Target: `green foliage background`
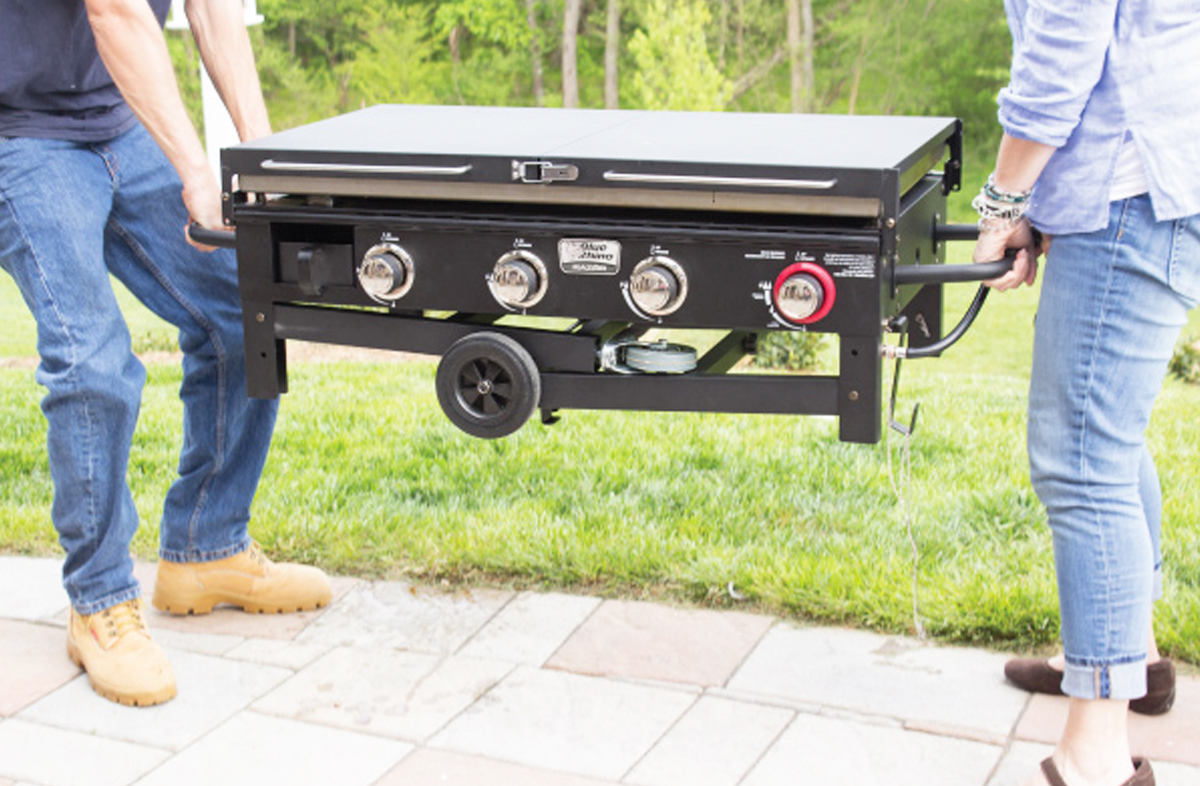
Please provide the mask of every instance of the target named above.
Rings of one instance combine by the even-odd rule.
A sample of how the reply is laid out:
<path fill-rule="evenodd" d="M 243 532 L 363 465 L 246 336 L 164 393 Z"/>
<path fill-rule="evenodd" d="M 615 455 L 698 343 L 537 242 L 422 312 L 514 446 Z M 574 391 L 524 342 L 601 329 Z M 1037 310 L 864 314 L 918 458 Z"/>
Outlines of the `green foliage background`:
<path fill-rule="evenodd" d="M 260 0 L 258 7 L 266 21 L 252 30 L 262 82 L 275 128 L 287 128 L 376 103 L 532 105 L 538 102 L 533 88 L 535 55 L 544 72 L 544 106 L 561 105 L 562 0 L 362 0 Z M 963 118 L 967 129 L 969 164 L 986 173 L 996 137 L 995 96 L 1006 77 L 1010 46 L 1001 0 L 812 0 L 814 19 L 815 112 L 943 115 Z M 790 112 L 790 72 L 786 46 L 786 3 L 776 0 L 621 0 L 619 81 L 620 108 Z M 585 0 L 578 41 L 581 107 L 603 107 L 606 0 Z M 199 124 L 198 59 L 188 34 L 176 32 L 171 43 L 188 105 Z"/>

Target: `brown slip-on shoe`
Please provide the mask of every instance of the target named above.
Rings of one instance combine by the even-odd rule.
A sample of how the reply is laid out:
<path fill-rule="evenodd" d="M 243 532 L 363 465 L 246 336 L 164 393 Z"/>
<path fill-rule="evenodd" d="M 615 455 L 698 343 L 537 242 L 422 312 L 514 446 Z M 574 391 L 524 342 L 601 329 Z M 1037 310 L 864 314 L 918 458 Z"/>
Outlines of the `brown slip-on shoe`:
<path fill-rule="evenodd" d="M 263 554 L 260 544 L 253 543 L 248 550 L 217 561 L 187 563 L 159 562 L 153 601 L 154 608 L 174 614 L 205 614 L 221 603 L 233 605 L 253 613 L 282 613 L 313 610 L 328 605 L 332 599 L 329 578 L 316 567 L 286 563 L 274 563 Z"/>
<path fill-rule="evenodd" d="M 1133 760 L 1134 774 L 1120 785 L 1122 786 L 1155 786 L 1155 777 L 1149 761 L 1136 756 Z M 1050 786 L 1068 786 L 1050 757 L 1041 762 L 1042 771 Z"/>
<path fill-rule="evenodd" d="M 1130 701 L 1130 709 L 1134 712 L 1145 715 L 1158 715 L 1166 713 L 1173 705 L 1175 694 L 1175 670 L 1169 658 L 1164 658 L 1147 666 L 1147 692 L 1145 696 Z M 1063 673 L 1050 666 L 1048 659 L 1011 659 L 1005 665 L 1005 677 L 1016 686 L 1030 692 L 1052 695 L 1063 695 L 1061 684 Z"/>
<path fill-rule="evenodd" d="M 1063 672 L 1055 669 L 1049 665 L 1048 659 L 1030 659 L 1012 659 L 1006 662 L 1004 669 L 1005 676 L 1014 685 L 1029 692 L 1053 695 L 1064 695 L 1061 688 Z"/>
<path fill-rule="evenodd" d="M 68 630 L 67 643 L 68 655 L 74 663 L 84 669 L 95 692 L 105 698 L 124 705 L 145 707 L 163 703 L 176 696 L 176 685 L 171 667 L 159 645 L 151 638 L 143 617 L 142 602 L 139 598 L 103 610 L 95 614 L 85 616 L 72 609 Z"/>
<path fill-rule="evenodd" d="M 1170 710 L 1174 703 L 1176 692 L 1175 668 L 1169 658 L 1164 658 L 1147 667 L 1147 691 L 1146 696 L 1130 701 L 1130 710 L 1145 715 L 1161 715 Z"/>

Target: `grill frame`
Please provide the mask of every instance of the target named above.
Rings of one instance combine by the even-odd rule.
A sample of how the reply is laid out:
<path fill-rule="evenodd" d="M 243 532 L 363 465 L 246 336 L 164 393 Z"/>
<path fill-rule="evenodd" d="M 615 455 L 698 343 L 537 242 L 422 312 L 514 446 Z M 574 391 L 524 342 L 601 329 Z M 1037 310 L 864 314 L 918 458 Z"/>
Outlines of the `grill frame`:
<path fill-rule="evenodd" d="M 559 409 L 623 409 L 794 414 L 838 417 L 841 440 L 872 444 L 882 437 L 882 333 L 899 316 L 924 327 L 909 338 L 915 347 L 941 339 L 942 284 L 932 281 L 897 286 L 896 268 L 944 264 L 944 245 L 937 237 L 961 168 L 961 123 L 947 118 L 846 118 L 459 107 L 376 107 L 222 151 L 227 223 L 236 227 L 240 290 L 245 316 L 248 393 L 268 399 L 287 391 L 286 341 L 297 340 L 443 355 L 462 338 L 487 330 L 512 338 L 528 352 L 540 370 L 540 408 L 547 423 Z M 609 239 L 631 250 L 616 277 L 569 275 L 549 261 L 549 293 L 527 316 L 576 319 L 571 327 L 513 325 L 485 287 L 486 267 L 519 240 L 535 249 L 579 236 Z M 599 367 L 602 350 L 616 335 L 656 328 L 726 331 L 693 371 L 682 374 L 619 374 Z M 751 304 L 752 289 L 806 253 L 824 266 L 841 256 L 858 256 L 857 267 L 837 268 L 837 301 L 827 317 L 803 327 L 770 316 L 769 297 Z M 815 377 L 729 372 L 762 332 L 793 329 L 833 334 L 839 340 L 839 373 Z M 639 259 L 663 243 L 689 276 L 689 298 L 677 312 L 659 319 L 631 312 L 613 290 Z M 413 290 L 387 308 L 367 298 L 352 276 L 366 247 L 399 236 L 414 258 Z M 726 140 L 742 129 L 769 129 L 774 136 L 755 150 L 713 147 L 705 160 L 687 160 L 665 140 L 638 140 L 637 131 L 648 124 Z M 815 133 L 844 135 L 836 145 L 828 140 L 786 156 L 780 134 L 802 141 Z M 536 139 L 514 137 L 513 127 L 541 126 Z M 857 157 L 853 148 L 874 139 L 884 148 Z M 402 131 L 416 123 L 424 130 L 410 141 Z M 635 148 L 625 160 L 612 156 L 622 145 Z"/>

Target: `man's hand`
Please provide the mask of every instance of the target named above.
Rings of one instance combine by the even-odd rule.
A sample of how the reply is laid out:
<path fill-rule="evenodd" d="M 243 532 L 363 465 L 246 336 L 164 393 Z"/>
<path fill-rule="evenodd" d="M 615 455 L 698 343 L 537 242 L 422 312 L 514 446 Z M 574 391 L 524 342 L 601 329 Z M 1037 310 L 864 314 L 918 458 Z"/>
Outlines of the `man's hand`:
<path fill-rule="evenodd" d="M 1022 219 L 1010 225 L 1003 224 L 988 226 L 988 222 L 984 221 L 973 255 L 974 262 L 990 262 L 1002 259 L 1009 249 L 1018 250 L 1012 270 L 1000 277 L 983 283 L 987 286 L 1002 291 L 1013 289 L 1025 284 L 1032 285 L 1036 282 L 1039 255 L 1049 248 L 1050 237 L 1041 235 L 1041 243 L 1028 221 Z"/>
<path fill-rule="evenodd" d="M 209 229 L 224 229 L 221 205 L 221 193 L 212 171 L 205 166 L 187 173 L 183 178 L 183 188 L 182 197 L 189 214 L 190 222 Z M 185 235 L 189 244 L 202 251 L 213 251 L 214 247 L 195 242 L 188 233 L 185 226 Z"/>
<path fill-rule="evenodd" d="M 183 199 L 192 221 L 210 229 L 223 229 L 220 189 L 208 165 L 208 158 L 180 97 L 165 39 L 150 6 L 143 0 L 85 0 L 98 50 L 108 70 L 130 107 L 164 152 L 183 182 Z M 243 141 L 271 133 L 240 4 L 237 0 L 188 0 L 187 11 L 200 52 Z M 190 241 L 193 246 L 207 250 L 212 248 Z"/>

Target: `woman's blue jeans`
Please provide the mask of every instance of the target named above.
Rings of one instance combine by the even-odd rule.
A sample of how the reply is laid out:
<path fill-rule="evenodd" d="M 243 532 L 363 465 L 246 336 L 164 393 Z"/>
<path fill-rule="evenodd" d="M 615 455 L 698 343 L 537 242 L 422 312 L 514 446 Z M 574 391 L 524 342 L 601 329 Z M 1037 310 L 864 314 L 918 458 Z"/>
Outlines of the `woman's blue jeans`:
<path fill-rule="evenodd" d="M 166 496 L 160 528 L 161 558 L 178 562 L 209 561 L 247 549 L 249 510 L 266 458 L 275 418 L 276 402 L 250 400 L 245 393 L 242 323 L 233 252 L 202 253 L 186 244 L 182 233 L 187 219 L 178 176 L 141 125 L 109 142 L 84 144 L 42 139 L 0 137 L 0 264 L 15 280 L 36 321 L 40 363 L 35 377 L 47 390 L 41 405 L 48 423 L 47 442 L 54 493 L 52 518 L 65 552 L 64 583 L 73 606 L 86 615 L 139 596 L 128 547 L 139 522 L 126 477 L 145 375 L 111 287 L 110 272 L 158 316 L 178 327 L 183 360 L 183 442 L 178 473 Z"/>
<path fill-rule="evenodd" d="M 1045 268 L 1036 324 L 1028 425 L 1028 445 L 1033 486 L 1046 507 L 1053 536 L 1066 667 L 1063 692 L 1079 698 L 1129 699 L 1144 696 L 1152 601 L 1161 595 L 1161 491 L 1144 436 L 1181 328 L 1200 297 L 1200 216 L 1156 223 L 1147 196 L 1112 203 L 1108 227 L 1098 232 L 1054 237 Z"/>

